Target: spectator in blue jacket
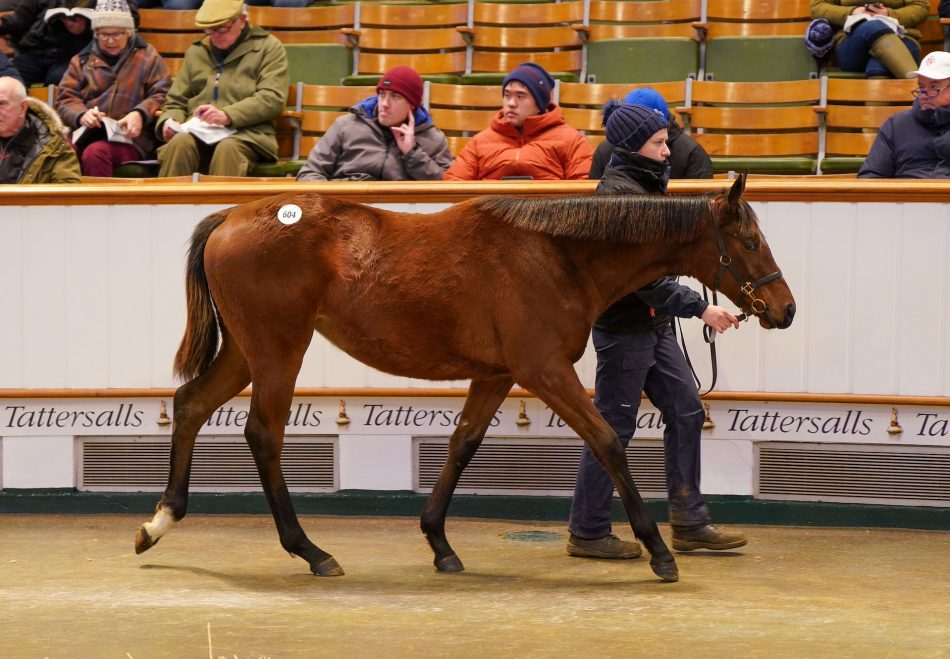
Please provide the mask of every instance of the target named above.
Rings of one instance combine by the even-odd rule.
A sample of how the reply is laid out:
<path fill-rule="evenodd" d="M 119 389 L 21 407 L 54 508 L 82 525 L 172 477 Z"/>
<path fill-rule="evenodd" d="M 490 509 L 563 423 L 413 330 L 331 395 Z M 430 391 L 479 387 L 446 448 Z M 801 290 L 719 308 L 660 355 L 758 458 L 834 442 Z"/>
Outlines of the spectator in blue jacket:
<path fill-rule="evenodd" d="M 858 174 L 859 177 L 876 178 L 950 178 L 950 52 L 937 52 L 928 53 L 917 72 L 918 88 L 913 91 L 916 98 L 911 109 L 893 115 L 884 122 Z"/>

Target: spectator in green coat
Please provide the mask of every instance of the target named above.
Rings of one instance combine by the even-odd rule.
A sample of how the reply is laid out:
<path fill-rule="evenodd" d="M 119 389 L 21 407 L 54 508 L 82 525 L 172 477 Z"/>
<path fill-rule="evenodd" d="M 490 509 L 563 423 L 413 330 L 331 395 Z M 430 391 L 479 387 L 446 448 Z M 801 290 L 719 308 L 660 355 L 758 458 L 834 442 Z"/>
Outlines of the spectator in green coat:
<path fill-rule="evenodd" d="M 156 126 L 157 135 L 167 143 L 159 149 L 160 176 L 183 176 L 197 172 L 226 176 L 246 176 L 258 162 L 274 162 L 277 157 L 277 143 L 274 122 L 285 106 L 289 83 L 287 56 L 281 42 L 260 28 L 249 25 L 245 8 L 240 0 L 205 0 L 196 16 L 196 24 L 208 34 L 190 47 L 168 93 Z M 205 131 L 203 138 L 196 137 L 191 125 L 181 126 L 193 118 L 199 132 Z"/>
<path fill-rule="evenodd" d="M 77 157 L 64 136 L 65 130 L 58 116 L 49 106 L 33 98 L 29 98 L 22 82 L 14 77 L 1 77 L 0 82 L 0 183 L 81 183 L 80 167 Z"/>

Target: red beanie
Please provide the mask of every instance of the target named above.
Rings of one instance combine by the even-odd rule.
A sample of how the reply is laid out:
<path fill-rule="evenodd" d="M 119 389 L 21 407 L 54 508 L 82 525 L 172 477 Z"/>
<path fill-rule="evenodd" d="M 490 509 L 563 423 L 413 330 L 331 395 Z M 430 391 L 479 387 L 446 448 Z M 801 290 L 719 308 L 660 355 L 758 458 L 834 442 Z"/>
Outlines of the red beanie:
<path fill-rule="evenodd" d="M 397 66 L 386 72 L 382 77 L 376 87 L 377 92 L 387 90 L 398 94 L 405 98 L 413 109 L 418 108 L 422 102 L 424 85 L 420 76 L 411 68 L 407 66 Z"/>

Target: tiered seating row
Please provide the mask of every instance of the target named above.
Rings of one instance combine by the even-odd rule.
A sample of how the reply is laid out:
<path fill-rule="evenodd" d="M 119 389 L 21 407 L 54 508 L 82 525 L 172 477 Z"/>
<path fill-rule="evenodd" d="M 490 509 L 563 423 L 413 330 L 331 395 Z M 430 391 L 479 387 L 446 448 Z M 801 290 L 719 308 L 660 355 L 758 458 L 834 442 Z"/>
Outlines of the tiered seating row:
<path fill-rule="evenodd" d="M 711 155 L 716 172 L 739 171 L 772 174 L 856 173 L 881 123 L 893 113 L 910 108 L 915 80 L 860 80 L 823 77 L 819 79 L 762 83 L 683 80 L 651 83 L 678 115 L 681 124 Z M 486 128 L 500 105 L 499 87 L 426 82 L 424 103 L 439 128 L 446 133 L 454 156 L 476 132 Z M 323 86 L 299 84 L 291 91 L 295 149 L 291 155 L 289 166 L 309 152 L 333 121 L 351 106 L 374 92 L 374 87 Z M 610 98 L 623 98 L 635 85 L 558 82 L 553 99 L 562 107 L 567 122 L 586 135 L 594 146 L 604 139 L 599 108 Z"/>
<path fill-rule="evenodd" d="M 605 139 L 600 110 L 608 99 L 622 98 L 636 86 L 650 86 L 662 95 L 684 128 L 709 152 L 716 172 L 739 171 L 770 174 L 856 173 L 859 169 L 881 124 L 892 114 L 910 108 L 916 80 L 823 78 L 819 79 L 761 83 L 685 80 L 656 82 L 637 85 L 558 82 L 552 99 L 561 106 L 566 121 L 596 145 Z M 345 114 L 349 108 L 375 93 L 375 87 L 311 85 L 300 82 L 290 86 L 287 108 L 277 123 L 280 161 L 255 175 L 285 176 L 295 174 L 311 149 L 337 118 Z M 487 127 L 501 104 L 499 87 L 426 82 L 423 104 L 446 136 L 454 157 L 474 134 Z M 55 86 L 30 88 L 30 95 L 52 104 L 56 93 Z"/>
<path fill-rule="evenodd" d="M 506 71 L 522 61 L 537 61 L 559 75 L 557 97 L 569 122 L 596 143 L 603 139 L 598 109 L 609 97 L 621 97 L 633 86 L 653 85 L 665 96 L 684 124 L 711 154 L 717 170 L 744 169 L 774 173 L 856 171 L 879 125 L 890 114 L 910 105 L 912 82 L 817 79 L 817 64 L 806 51 L 801 36 L 808 21 L 808 0 L 775 3 L 762 0 L 572 0 L 524 4 L 471 1 L 409 5 L 363 2 L 296 9 L 251 6 L 251 22 L 266 28 L 285 42 L 291 63 L 293 85 L 287 111 L 279 123 L 282 164 L 272 169 L 276 175 L 289 173 L 345 108 L 370 94 L 378 75 L 395 64 L 411 64 L 427 78 L 426 104 L 456 154 L 471 135 L 487 126 L 500 101 L 496 86 Z M 174 73 L 186 49 L 201 36 L 191 11 L 143 9 L 140 32 L 162 52 Z M 851 83 L 867 83 L 857 89 L 840 86 Z M 596 84 L 573 82 L 577 79 L 596 80 Z"/>
<path fill-rule="evenodd" d="M 535 61 L 564 81 L 635 82 L 681 79 L 689 75 L 702 79 L 740 81 L 805 79 L 819 76 L 818 64 L 805 48 L 802 36 L 809 21 L 809 0 L 567 0 L 563 2 L 511 3 L 471 0 L 453 3 L 391 4 L 370 1 L 299 8 L 249 7 L 251 22 L 267 29 L 289 46 L 317 46 L 298 59 L 320 64 L 298 67 L 304 83 L 371 85 L 372 79 L 398 63 L 409 65 L 434 82 L 493 84 L 521 61 Z M 155 45 L 176 71 L 186 48 L 201 34 L 193 24 L 194 12 L 141 9 L 141 33 Z M 934 14 L 922 27 L 924 53 L 943 48 L 944 34 L 936 13 L 937 0 L 932 0 Z"/>
<path fill-rule="evenodd" d="M 784 80 L 817 77 L 817 64 L 804 47 L 802 36 L 809 19 L 809 0 L 571 0 L 533 3 L 474 0 L 404 4 L 368 1 L 297 8 L 249 7 L 252 22 L 269 30 L 286 44 L 325 45 L 314 52 L 322 80 L 296 78 L 310 83 L 339 84 L 344 77 L 349 84 L 364 84 L 396 63 L 407 63 L 439 82 L 493 83 L 520 61 L 536 61 L 568 81 L 635 82 L 681 79 L 684 69 L 699 79 L 732 80 Z M 173 74 L 178 70 L 184 52 L 202 34 L 194 25 L 194 10 L 141 9 L 140 31 L 167 59 Z M 923 53 L 950 48 L 950 19 L 941 20 L 936 16 L 938 0 L 931 0 L 931 16 L 921 25 Z M 345 50 L 331 55 L 332 48 Z"/>

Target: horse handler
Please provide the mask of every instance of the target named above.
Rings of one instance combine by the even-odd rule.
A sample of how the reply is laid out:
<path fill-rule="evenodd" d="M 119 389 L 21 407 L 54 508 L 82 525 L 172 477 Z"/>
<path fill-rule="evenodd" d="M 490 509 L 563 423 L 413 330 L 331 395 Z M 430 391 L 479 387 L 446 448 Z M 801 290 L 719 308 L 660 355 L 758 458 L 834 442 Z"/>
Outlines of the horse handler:
<path fill-rule="evenodd" d="M 721 333 L 730 327 L 738 327 L 738 319 L 724 308 L 706 303 L 698 293 L 670 278 L 664 278 L 619 300 L 600 315 L 591 333 L 597 356 L 594 404 L 626 447 L 634 433 L 642 391 L 663 415 L 666 477 L 670 521 L 673 529 L 673 548 L 678 551 L 735 549 L 748 543 L 743 533 L 725 531 L 711 525 L 709 510 L 700 491 L 700 437 L 705 413 L 684 356 L 676 342 L 671 324 L 672 316 L 700 318 L 715 331 Z M 596 193 L 600 194 L 666 195 L 669 174 L 668 121 L 660 112 L 642 105 L 625 105 L 612 101 L 603 108 L 607 142 L 616 147 Z M 577 476 L 569 523 L 568 555 L 580 557 L 630 559 L 641 556 L 640 544 L 622 540 L 611 533 L 611 500 L 614 488 L 610 478 L 585 443 Z"/>

